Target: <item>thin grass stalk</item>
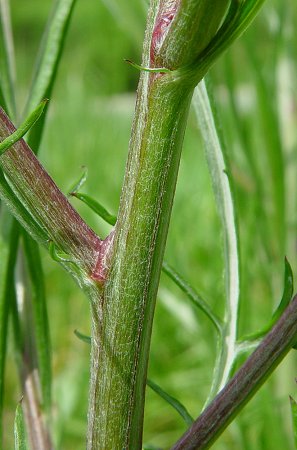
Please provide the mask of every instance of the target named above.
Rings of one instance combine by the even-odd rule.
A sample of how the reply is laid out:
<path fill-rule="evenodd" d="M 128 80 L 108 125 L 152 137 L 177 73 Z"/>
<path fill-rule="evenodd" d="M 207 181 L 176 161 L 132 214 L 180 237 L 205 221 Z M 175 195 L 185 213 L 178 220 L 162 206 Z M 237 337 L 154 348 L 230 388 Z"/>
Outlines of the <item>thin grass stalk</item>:
<path fill-rule="evenodd" d="M 6 105 L 9 113 L 12 119 L 17 119 L 16 114 L 15 89 L 16 72 L 15 65 L 14 44 L 11 26 L 10 5 L 10 0 L 0 0 L 0 77 L 0 100 L 2 97 L 1 106 Z"/>
<path fill-rule="evenodd" d="M 231 174 L 229 170 L 227 157 L 222 136 L 219 130 L 218 120 L 212 99 L 208 92 L 206 83 L 202 80 L 195 90 L 193 102 L 206 151 L 206 156 L 211 177 L 217 205 L 221 219 L 224 238 L 225 267 L 226 287 L 226 302 L 221 355 L 217 362 L 211 395 L 222 388 L 228 379 L 236 356 L 236 348 L 239 307 L 240 293 L 240 271 L 239 248 L 239 239 L 237 227 L 236 211 L 234 203 L 231 182 Z"/>
<path fill-rule="evenodd" d="M 7 227 L 7 217 L 3 221 L 3 215 L 10 217 L 10 221 L 13 220 L 4 205 L 1 206 L 1 235 L 0 242 L 1 258 L 0 281 L 1 290 L 0 295 L 0 448 L 3 437 L 3 409 L 5 389 L 4 381 L 5 379 L 5 366 L 7 351 L 7 345 L 9 316 L 10 302 L 11 298 L 9 294 L 13 282 L 14 276 L 13 276 L 16 253 L 17 237 L 15 227 L 10 230 L 3 226 L 5 224 Z"/>
<path fill-rule="evenodd" d="M 296 295 L 283 314 L 272 329 L 252 354 L 234 376 L 221 391 L 176 444 L 172 448 L 172 450 L 206 450 L 210 448 L 227 426 L 234 418 L 248 401 L 249 401 L 275 369 L 294 345 L 296 345 L 297 335 L 297 297 Z"/>

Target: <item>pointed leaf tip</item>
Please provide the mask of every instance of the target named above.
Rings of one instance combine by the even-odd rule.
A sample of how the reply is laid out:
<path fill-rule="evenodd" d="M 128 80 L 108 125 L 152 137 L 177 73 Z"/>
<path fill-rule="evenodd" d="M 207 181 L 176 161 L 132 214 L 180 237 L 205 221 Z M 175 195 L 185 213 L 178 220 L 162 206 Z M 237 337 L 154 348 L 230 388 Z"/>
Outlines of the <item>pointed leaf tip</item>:
<path fill-rule="evenodd" d="M 44 99 L 28 117 L 13 133 L 3 140 L 0 144 L 0 155 L 1 155 L 18 141 L 31 129 L 41 116 L 48 101 L 48 99 Z"/>

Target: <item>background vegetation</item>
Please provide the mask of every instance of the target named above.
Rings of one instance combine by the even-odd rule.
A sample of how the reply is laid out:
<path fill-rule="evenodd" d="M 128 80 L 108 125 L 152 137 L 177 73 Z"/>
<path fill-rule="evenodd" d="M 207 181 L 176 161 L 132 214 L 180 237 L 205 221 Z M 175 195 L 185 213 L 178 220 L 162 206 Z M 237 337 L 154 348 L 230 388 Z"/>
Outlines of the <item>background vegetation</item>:
<path fill-rule="evenodd" d="M 296 272 L 297 187 L 296 182 L 296 32 L 297 6 L 288 0 L 280 2 L 270 0 L 252 27 L 212 69 L 211 76 L 235 183 L 235 192 L 241 243 L 242 280 L 240 330 L 242 335 L 256 331 L 266 324 L 281 296 L 285 254 Z M 83 191 L 95 197 L 113 213 L 117 212 L 126 158 L 138 76 L 138 72 L 124 63 L 124 57 L 140 62 L 145 19 L 146 4 L 140 0 L 125 2 L 120 0 L 98 1 L 77 1 L 55 89 L 50 102 L 50 112 L 39 158 L 65 194 L 81 172 L 81 166 L 88 167 L 88 178 Z M 195 117 L 191 114 L 187 131 L 166 253 L 166 258 L 209 302 L 218 314 L 222 313 L 224 301 L 224 281 L 221 231 L 203 150 Z M 53 352 L 55 427 L 56 448 L 71 449 L 84 448 L 89 375 L 89 348 L 74 335 L 75 328 L 89 336 L 90 322 L 88 302 L 65 273 L 43 251 Z M 194 418 L 201 411 L 210 388 L 216 347 L 215 332 L 206 317 L 193 309 L 186 298 L 164 275 L 160 286 L 152 342 L 149 377 L 185 404 Z M 290 413 L 289 394 L 296 397 L 296 356 L 292 351 L 273 376 L 213 447 L 217 450 L 293 449 Z M 31 69 L 45 21 L 52 4 L 50 0 L 12 1 L 12 16 L 17 58 L 18 104 L 23 105 L 28 91 Z M 166 449 L 186 428 L 181 418 L 161 399 L 148 388 L 146 406 L 144 442 Z M 7 365 L 5 432 L 5 448 L 12 448 L 14 412 L 20 395 L 13 357 Z M 74 198 L 73 203 L 92 227 L 102 236 L 109 232 L 108 226 Z"/>

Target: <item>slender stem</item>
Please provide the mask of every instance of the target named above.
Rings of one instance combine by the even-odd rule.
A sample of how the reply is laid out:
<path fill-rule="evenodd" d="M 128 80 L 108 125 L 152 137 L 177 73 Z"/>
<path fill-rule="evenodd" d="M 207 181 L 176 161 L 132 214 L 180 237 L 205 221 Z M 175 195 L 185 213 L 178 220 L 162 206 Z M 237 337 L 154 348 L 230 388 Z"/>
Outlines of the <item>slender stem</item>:
<path fill-rule="evenodd" d="M 172 448 L 172 450 L 205 450 L 209 448 L 243 407 L 257 391 L 296 342 L 297 336 L 297 295 L 293 300 L 270 332 L 220 393 L 216 397 L 178 442 Z"/>
<path fill-rule="evenodd" d="M 33 153 L 24 141 L 20 140 L 10 149 L 0 156 L 0 166 L 4 170 L 7 180 L 11 180 L 19 202 L 27 210 L 27 215 L 20 215 L 20 208 L 16 208 L 13 202 L 13 194 L 4 198 L 14 213 L 18 215 L 18 218 L 33 237 L 46 246 L 50 240 L 54 242 L 77 261 L 80 265 L 90 276 L 95 268 L 100 251 L 101 242 L 94 232 L 90 229 L 73 208 L 38 161 Z M 2 109 L 0 109 L 0 134 L 1 140 L 14 132 L 15 129 Z M 5 195 L 2 189 L 6 186 L 5 180 L 1 181 L 0 194 Z M 33 224 L 40 230 L 35 236 Z"/>
<path fill-rule="evenodd" d="M 195 90 L 193 101 L 199 125 L 206 148 L 206 155 L 211 177 L 217 205 L 220 215 L 224 234 L 226 285 L 226 305 L 222 344 L 223 350 L 219 359 L 212 391 L 216 393 L 223 387 L 228 379 L 236 354 L 236 346 L 239 302 L 240 296 L 240 273 L 238 235 L 235 210 L 230 176 L 228 174 L 228 164 L 226 152 L 222 136 L 219 131 L 220 129 L 216 112 L 205 82 L 202 80 Z"/>

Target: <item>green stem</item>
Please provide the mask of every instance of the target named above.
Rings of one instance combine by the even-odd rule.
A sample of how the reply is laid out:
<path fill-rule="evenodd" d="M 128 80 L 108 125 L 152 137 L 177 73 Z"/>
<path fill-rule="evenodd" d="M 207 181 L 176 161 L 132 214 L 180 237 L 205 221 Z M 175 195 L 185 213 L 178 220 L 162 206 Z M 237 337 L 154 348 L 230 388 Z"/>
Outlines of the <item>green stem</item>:
<path fill-rule="evenodd" d="M 91 387 L 91 408 L 89 416 L 89 448 L 139 448 L 141 442 L 144 393 L 149 345 L 154 308 L 176 180 L 184 131 L 191 95 L 191 90 L 172 80 L 171 75 L 165 76 L 151 83 L 149 76 L 143 74 L 140 91 L 148 91 L 148 98 L 144 101 L 138 102 L 126 178 L 123 191 L 123 196 L 114 237 L 112 267 L 105 288 L 104 295 L 101 327 L 96 326 L 100 318 L 96 311 L 97 320 L 93 325 L 93 341 L 101 347 L 96 361 L 93 348 L 92 371 L 96 373 L 95 383 Z M 146 106 L 149 111 L 144 120 Z"/>

